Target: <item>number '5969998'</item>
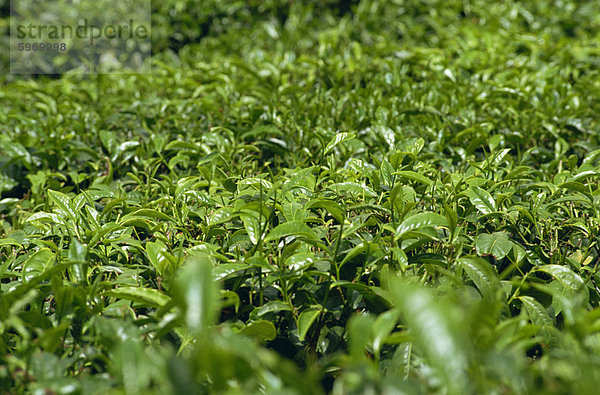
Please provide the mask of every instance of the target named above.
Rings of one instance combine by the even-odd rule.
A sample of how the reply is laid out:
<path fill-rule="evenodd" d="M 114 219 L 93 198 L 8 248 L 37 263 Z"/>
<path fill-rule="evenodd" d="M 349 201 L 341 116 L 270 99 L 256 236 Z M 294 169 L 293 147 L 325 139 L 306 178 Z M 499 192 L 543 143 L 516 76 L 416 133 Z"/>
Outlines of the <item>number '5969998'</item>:
<path fill-rule="evenodd" d="M 19 43 L 16 48 L 20 51 L 66 51 L 67 47 L 66 43 Z"/>

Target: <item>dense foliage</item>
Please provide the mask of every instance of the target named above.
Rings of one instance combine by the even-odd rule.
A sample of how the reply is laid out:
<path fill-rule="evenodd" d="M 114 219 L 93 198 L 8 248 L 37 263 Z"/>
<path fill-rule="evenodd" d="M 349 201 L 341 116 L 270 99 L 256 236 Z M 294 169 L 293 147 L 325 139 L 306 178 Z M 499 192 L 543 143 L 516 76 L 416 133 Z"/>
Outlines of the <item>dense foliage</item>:
<path fill-rule="evenodd" d="M 600 383 L 600 288 L 598 235 L 600 231 L 600 68 L 600 3 L 565 0 L 511 2 L 471 1 L 204 1 L 166 0 L 153 4 L 155 53 L 153 74 L 5 78 L 0 88 L 0 388 L 5 392 L 52 391 L 59 393 L 194 393 L 217 392 L 320 393 L 405 392 L 476 393 L 537 392 L 594 393 Z"/>

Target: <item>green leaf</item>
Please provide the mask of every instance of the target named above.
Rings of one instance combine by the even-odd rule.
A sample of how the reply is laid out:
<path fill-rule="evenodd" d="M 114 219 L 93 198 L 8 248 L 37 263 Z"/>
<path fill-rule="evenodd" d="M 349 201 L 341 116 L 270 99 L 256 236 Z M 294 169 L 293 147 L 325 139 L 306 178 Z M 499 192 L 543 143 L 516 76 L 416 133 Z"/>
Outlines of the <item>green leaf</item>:
<path fill-rule="evenodd" d="M 520 296 L 519 299 L 522 303 L 532 323 L 537 326 L 541 329 L 543 334 L 548 338 L 551 334 L 554 329 L 554 324 L 552 320 L 547 311 L 542 304 L 532 297 L 528 296 Z"/>
<path fill-rule="evenodd" d="M 264 241 L 266 242 L 289 236 L 296 236 L 307 237 L 312 239 L 316 239 L 316 236 L 310 227 L 303 223 L 295 221 L 286 222 L 277 226 L 265 237 Z"/>
<path fill-rule="evenodd" d="M 213 226 L 225 223 L 230 221 L 237 216 L 235 213 L 234 209 L 229 207 L 224 207 L 226 208 L 221 208 L 212 213 L 207 222 L 208 226 Z"/>
<path fill-rule="evenodd" d="M 22 246 L 22 244 L 15 240 L 11 238 L 4 238 L 0 239 L 0 247 L 5 246 L 12 246 L 21 248 Z"/>
<path fill-rule="evenodd" d="M 88 262 L 87 256 L 88 252 L 88 247 L 82 244 L 76 239 L 72 238 L 69 249 L 69 262 L 73 264 L 72 271 L 75 276 L 75 280 L 83 284 L 87 282 Z"/>
<path fill-rule="evenodd" d="M 23 274 L 22 276 L 23 282 L 27 282 L 38 276 L 43 274 L 49 270 L 52 266 L 55 261 L 55 254 L 51 250 L 47 248 L 43 248 L 31 255 L 23 265 Z"/>
<path fill-rule="evenodd" d="M 313 265 L 317 260 L 317 258 L 314 253 L 301 252 L 291 256 L 285 260 L 284 265 L 293 271 L 301 271 L 305 270 Z"/>
<path fill-rule="evenodd" d="M 167 253 L 166 246 L 162 242 L 158 243 L 154 242 L 146 242 L 146 252 L 149 260 L 152 265 L 156 270 L 156 271 L 159 276 L 163 276 L 163 275 L 168 267 L 169 263 L 166 253 Z"/>
<path fill-rule="evenodd" d="M 245 263 L 253 267 L 262 269 L 266 272 L 276 272 L 277 268 L 270 264 L 265 257 L 257 256 L 253 256 L 245 259 L 244 262 Z"/>
<path fill-rule="evenodd" d="M 189 329 L 194 333 L 198 333 L 204 330 L 215 322 L 218 305 L 218 289 L 212 274 L 212 264 L 208 258 L 200 256 L 195 256 L 187 259 L 185 264 L 175 281 L 175 285 L 174 294 L 175 300 L 184 312 L 185 321 Z"/>
<path fill-rule="evenodd" d="M 273 125 L 259 125 L 244 133 L 241 136 L 242 139 L 247 139 L 248 137 L 259 138 L 264 138 L 265 136 L 272 135 L 283 136 L 284 134 L 280 129 Z"/>
<path fill-rule="evenodd" d="M 250 323 L 241 330 L 241 333 L 245 335 L 250 337 L 255 338 L 260 341 L 269 341 L 275 339 L 277 334 L 276 329 L 274 325 L 271 321 L 263 320 L 259 320 Z"/>
<path fill-rule="evenodd" d="M 296 187 L 298 183 L 305 179 L 308 175 L 312 173 L 315 167 L 313 166 L 303 169 L 297 169 L 294 175 L 288 180 L 285 183 L 281 189 L 281 194 L 282 198 L 285 198 L 289 191 Z"/>
<path fill-rule="evenodd" d="M 373 349 L 376 355 L 379 355 L 380 352 L 385 342 L 385 341 L 396 326 L 401 312 L 397 309 L 393 309 L 385 312 L 379 315 L 376 319 L 371 328 L 371 334 L 373 339 L 372 343 L 373 345 Z"/>
<path fill-rule="evenodd" d="M 536 267 L 534 270 L 544 272 L 549 274 L 557 280 L 567 289 L 574 293 L 580 292 L 586 289 L 585 284 L 582 278 L 566 266 L 555 265 L 544 265 Z"/>
<path fill-rule="evenodd" d="M 69 217 L 73 220 L 77 220 L 77 211 L 72 202 L 70 198 L 66 195 L 60 192 L 52 190 L 48 190 L 48 195 L 53 202 Z"/>
<path fill-rule="evenodd" d="M 240 218 L 241 218 L 248 236 L 253 244 L 257 244 L 262 236 L 262 232 L 261 223 L 255 215 L 245 214 L 240 214 Z"/>
<path fill-rule="evenodd" d="M 299 315 L 297 323 L 299 340 L 304 341 L 305 336 L 315 320 L 320 314 L 323 308 L 319 306 L 320 307 L 312 307 L 305 310 Z"/>
<path fill-rule="evenodd" d="M 147 217 L 161 219 L 166 221 L 175 222 L 175 219 L 163 213 L 156 210 L 152 209 L 143 208 L 127 214 L 122 217 L 121 218 L 119 223 L 123 224 L 126 221 L 132 219 L 137 219 L 141 217 Z"/>
<path fill-rule="evenodd" d="M 589 198 L 587 199 L 593 200 L 593 198 L 588 187 L 585 185 L 579 182 L 567 182 L 561 184 L 557 186 L 557 188 L 562 189 L 566 189 L 570 191 L 577 192 L 579 192 Z"/>
<path fill-rule="evenodd" d="M 268 313 L 274 312 L 285 311 L 292 311 L 292 308 L 286 303 L 279 301 L 275 300 L 277 301 L 272 301 L 265 304 L 261 307 L 259 309 L 256 316 L 261 317 Z"/>
<path fill-rule="evenodd" d="M 97 242 L 101 240 L 104 236 L 112 234 L 120 230 L 125 228 L 113 222 L 109 222 L 102 225 L 100 229 L 94 232 L 94 234 L 88 244 L 90 246 L 95 246 Z"/>
<path fill-rule="evenodd" d="M 456 211 L 448 205 L 444 203 L 444 208 L 446 217 L 448 221 L 448 225 L 452 238 L 451 242 L 452 242 L 458 237 L 458 233 L 456 232 L 458 221 L 458 215 Z"/>
<path fill-rule="evenodd" d="M 236 312 L 238 312 L 241 302 L 239 296 L 236 292 L 232 291 L 221 290 L 220 295 L 222 299 L 222 303 L 221 307 L 228 307 L 233 305 L 235 309 Z"/>
<path fill-rule="evenodd" d="M 352 316 L 347 325 L 348 331 L 350 355 L 355 359 L 359 360 L 367 358 L 364 352 L 366 345 L 369 343 L 371 330 L 374 320 L 372 316 L 363 314 L 357 314 Z"/>
<path fill-rule="evenodd" d="M 406 267 L 408 264 L 408 258 L 406 254 L 402 249 L 398 247 L 395 247 L 391 249 L 393 256 L 401 267 Z"/>
<path fill-rule="evenodd" d="M 580 182 L 578 181 L 584 180 L 591 177 L 596 177 L 600 175 L 600 171 L 594 170 L 590 170 L 588 171 L 584 171 L 575 175 L 573 179 L 576 182 Z M 590 191 L 585 191 L 588 192 Z"/>
<path fill-rule="evenodd" d="M 462 337 L 463 330 L 462 323 L 448 304 L 433 295 L 430 291 L 413 284 L 409 284 L 398 278 L 390 278 L 391 287 L 389 291 L 393 294 L 395 304 L 402 313 L 406 323 L 416 343 L 422 351 L 427 363 L 439 373 L 449 393 L 465 393 L 467 388 L 466 371 L 468 361 L 466 347 L 467 343 Z"/>
<path fill-rule="evenodd" d="M 157 290 L 156 289 L 139 287 L 121 287 L 103 292 L 105 296 L 134 301 L 153 307 L 159 307 L 163 306 L 171 300 L 171 298 Z"/>
<path fill-rule="evenodd" d="M 397 175 L 401 178 L 403 178 L 418 182 L 428 186 L 434 183 L 433 182 L 433 181 L 421 174 L 411 171 L 398 171 L 391 173 Z"/>
<path fill-rule="evenodd" d="M 362 295 L 369 299 L 375 297 L 374 288 L 365 284 L 357 282 L 353 282 L 345 280 L 338 280 L 330 283 L 330 289 L 337 287 L 343 287 L 354 290 L 358 291 Z"/>
<path fill-rule="evenodd" d="M 324 209 L 339 223 L 343 223 L 346 215 L 345 211 L 335 202 L 333 201 L 319 198 L 319 199 L 312 200 L 307 203 L 306 206 L 307 209 L 314 208 L 320 208 Z"/>
<path fill-rule="evenodd" d="M 495 203 L 491 195 L 486 191 L 479 187 L 472 187 L 468 189 L 468 196 L 471 202 L 478 210 L 484 214 L 489 214 L 496 211 Z"/>
<path fill-rule="evenodd" d="M 54 223 L 60 224 L 64 224 L 66 222 L 60 217 L 54 213 L 39 212 L 33 214 L 27 218 L 26 222 L 43 221 L 48 221 Z"/>
<path fill-rule="evenodd" d="M 514 244 L 509 239 L 508 234 L 504 232 L 496 232 L 492 234 L 485 234 L 485 233 L 478 235 L 475 243 L 478 255 L 493 255 L 497 259 L 503 259 L 511 250 Z"/>
<path fill-rule="evenodd" d="M 228 178 L 223 181 L 223 185 L 226 190 L 232 193 L 235 193 L 237 189 L 236 179 L 232 177 Z"/>
<path fill-rule="evenodd" d="M 371 188 L 366 185 L 353 182 L 343 182 L 334 184 L 328 186 L 328 190 L 329 189 L 337 193 L 348 194 L 354 195 L 354 196 L 376 197 L 377 195 Z"/>
<path fill-rule="evenodd" d="M 37 338 L 37 341 L 42 348 L 43 349 L 50 352 L 54 352 L 60 347 L 63 342 L 65 334 L 65 331 L 67 331 L 71 325 L 71 321 L 66 321 L 56 326 L 45 330 L 41 336 Z"/>
<path fill-rule="evenodd" d="M 461 257 L 459 262 L 465 271 L 477 287 L 483 296 L 494 296 L 495 292 L 500 288 L 500 281 L 491 264 L 485 260 L 479 257 Z"/>
<path fill-rule="evenodd" d="M 342 132 L 341 133 L 337 133 L 330 141 L 326 146 L 324 150 L 324 155 L 328 154 L 332 151 L 334 147 L 343 142 L 346 141 L 353 139 L 356 136 L 352 133 Z"/>
<path fill-rule="evenodd" d="M 341 267 L 346 263 L 355 257 L 363 253 L 369 249 L 371 249 L 371 251 L 375 251 L 377 250 L 377 246 L 371 243 L 365 242 L 363 242 L 353 247 L 345 256 L 341 262 L 339 266 Z"/>
<path fill-rule="evenodd" d="M 406 233 L 422 228 L 431 227 L 448 227 L 448 222 L 446 217 L 435 213 L 425 212 L 427 213 L 420 213 L 412 216 L 404 220 L 396 229 L 394 238 L 397 240 L 402 238 Z"/>
<path fill-rule="evenodd" d="M 213 270 L 213 274 L 216 280 L 221 280 L 236 272 L 244 270 L 251 268 L 251 265 L 247 264 L 237 263 L 233 263 L 229 264 L 225 262 L 224 264 L 220 264 L 216 266 Z"/>
<path fill-rule="evenodd" d="M 59 380 L 64 373 L 58 356 L 47 352 L 39 352 L 32 356 L 29 369 L 36 379 L 38 381 L 52 381 Z"/>

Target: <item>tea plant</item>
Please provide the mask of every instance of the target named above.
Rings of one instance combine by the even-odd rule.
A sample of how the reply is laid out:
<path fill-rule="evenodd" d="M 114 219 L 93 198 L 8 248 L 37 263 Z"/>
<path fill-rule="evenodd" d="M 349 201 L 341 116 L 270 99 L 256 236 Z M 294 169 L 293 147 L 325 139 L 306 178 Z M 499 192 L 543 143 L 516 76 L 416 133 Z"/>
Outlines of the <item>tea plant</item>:
<path fill-rule="evenodd" d="M 0 89 L 0 388 L 5 392 L 116 393 L 351 393 L 399 391 L 409 393 L 594 392 L 600 382 L 600 289 L 598 237 L 600 230 L 600 152 L 598 47 L 600 6 L 594 2 L 526 2 L 452 1 L 205 2 L 169 0 L 154 5 L 156 55 L 153 74 L 5 78 Z"/>

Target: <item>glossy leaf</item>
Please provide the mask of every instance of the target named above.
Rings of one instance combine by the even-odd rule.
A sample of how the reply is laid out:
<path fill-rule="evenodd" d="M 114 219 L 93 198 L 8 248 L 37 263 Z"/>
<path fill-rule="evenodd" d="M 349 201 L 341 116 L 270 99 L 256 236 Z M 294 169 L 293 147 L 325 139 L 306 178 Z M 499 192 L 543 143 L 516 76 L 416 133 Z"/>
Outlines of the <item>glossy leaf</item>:
<path fill-rule="evenodd" d="M 271 321 L 263 320 L 257 320 L 259 321 L 254 321 L 249 324 L 242 329 L 241 333 L 245 335 L 256 339 L 260 341 L 264 341 L 271 340 L 275 339 L 276 335 L 277 335 L 275 326 Z"/>
<path fill-rule="evenodd" d="M 496 211 L 496 207 L 495 202 L 490 193 L 483 189 L 479 187 L 471 187 L 468 191 L 468 195 L 471 202 L 482 214 L 490 214 Z"/>
<path fill-rule="evenodd" d="M 470 278 L 476 285 L 482 295 L 489 297 L 493 297 L 495 292 L 500 288 L 500 283 L 497 274 L 491 264 L 485 260 L 479 257 L 464 257 L 459 260 L 461 265 Z"/>
<path fill-rule="evenodd" d="M 478 255 L 491 255 L 497 259 L 503 259 L 511 250 L 514 244 L 509 239 L 508 235 L 504 232 L 495 232 L 492 234 L 481 233 L 476 240 L 476 247 Z"/>
<path fill-rule="evenodd" d="M 265 239 L 266 242 L 289 236 L 295 236 L 312 238 L 316 238 L 314 232 L 305 223 L 299 222 L 291 221 L 293 222 L 286 222 L 279 225 L 269 232 Z"/>
<path fill-rule="evenodd" d="M 403 221 L 396 229 L 394 239 L 400 239 L 407 233 L 411 231 L 417 230 L 421 228 L 434 227 L 448 227 L 448 223 L 447 218 L 443 216 L 435 213 L 419 213 L 408 218 Z"/>
<path fill-rule="evenodd" d="M 322 309 L 321 307 L 312 307 L 303 311 L 300 314 L 297 321 L 298 330 L 298 334 L 300 341 L 303 341 L 308 331 L 314 322 L 321 313 Z"/>
<path fill-rule="evenodd" d="M 324 155 L 326 155 L 330 153 L 337 145 L 343 142 L 353 139 L 356 136 L 352 133 L 342 132 L 336 134 L 325 147 L 324 150 Z"/>
<path fill-rule="evenodd" d="M 166 295 L 154 289 L 133 287 L 120 287 L 122 288 L 117 288 L 104 292 L 105 296 L 118 298 L 119 299 L 124 299 L 140 303 L 148 306 L 157 307 L 165 306 L 171 299 Z"/>
<path fill-rule="evenodd" d="M 66 195 L 60 192 L 52 190 L 48 190 L 48 195 L 53 202 L 70 218 L 74 221 L 77 217 L 77 211 L 72 202 L 70 198 Z"/>

